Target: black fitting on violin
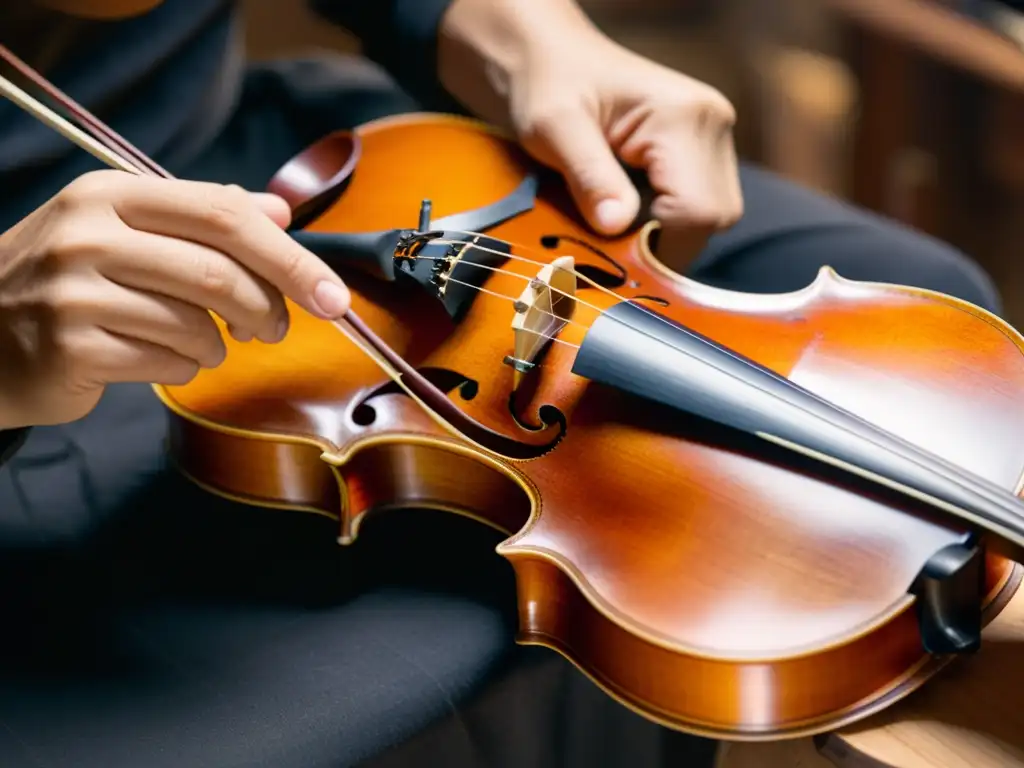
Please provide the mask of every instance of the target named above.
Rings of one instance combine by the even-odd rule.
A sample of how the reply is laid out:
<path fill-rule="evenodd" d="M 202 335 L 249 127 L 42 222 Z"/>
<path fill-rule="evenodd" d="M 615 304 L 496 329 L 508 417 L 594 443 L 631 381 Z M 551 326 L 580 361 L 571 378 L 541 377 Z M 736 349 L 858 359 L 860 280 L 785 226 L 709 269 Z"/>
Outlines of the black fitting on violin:
<path fill-rule="evenodd" d="M 396 273 L 407 276 L 429 291 L 440 301 L 451 318 L 457 322 L 462 317 L 480 293 L 480 289 L 493 273 L 494 268 L 506 261 L 512 250 L 508 243 L 481 235 L 458 232 L 434 231 L 432 232 L 406 233 L 401 237 L 395 252 L 394 261 Z"/>
<path fill-rule="evenodd" d="M 373 277 L 391 282 L 395 280 L 394 263 L 394 256 L 401 238 L 414 232 L 411 230 L 393 229 L 386 231 L 351 233 L 317 232 L 303 230 L 290 232 L 291 237 L 306 249 L 314 253 L 335 270 L 353 267 L 369 273 Z"/>
<path fill-rule="evenodd" d="M 395 229 L 372 232 L 345 233 L 298 230 L 289 232 L 294 240 L 318 256 L 335 270 L 354 267 L 391 283 L 401 274 L 410 277 L 442 302 L 450 317 L 456 321 L 466 312 L 494 266 L 505 261 L 511 250 L 508 243 L 479 234 L 533 208 L 538 186 L 537 176 L 529 175 L 508 195 L 482 208 L 456 213 L 431 222 L 432 202 L 426 199 L 420 205 L 417 229 Z M 443 239 L 446 243 L 442 249 L 429 241 Z M 415 263 L 412 257 L 420 257 L 424 263 Z M 467 249 L 469 243 L 479 247 Z"/>
<path fill-rule="evenodd" d="M 440 301 L 451 318 L 456 321 L 463 316 L 496 266 L 506 261 L 511 250 L 506 242 L 479 235 L 471 235 L 460 232 L 400 230 L 396 229 L 382 232 L 356 233 L 327 233 L 300 231 L 291 233 L 296 242 L 310 250 L 335 269 L 356 268 L 389 282 L 404 277 L 411 279 Z"/>
<path fill-rule="evenodd" d="M 983 551 L 978 547 L 963 542 L 944 547 L 931 556 L 909 590 L 916 598 L 915 604 L 921 638 L 925 651 L 934 654 L 971 653 L 980 649 L 982 628 L 982 601 L 985 578 Z"/>

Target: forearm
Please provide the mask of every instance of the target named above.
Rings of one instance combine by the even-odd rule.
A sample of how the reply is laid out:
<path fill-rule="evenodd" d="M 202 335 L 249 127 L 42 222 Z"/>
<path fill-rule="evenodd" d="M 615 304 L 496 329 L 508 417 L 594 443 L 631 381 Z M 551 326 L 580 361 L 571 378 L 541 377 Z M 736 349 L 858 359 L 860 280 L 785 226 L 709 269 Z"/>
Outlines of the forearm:
<path fill-rule="evenodd" d="M 566 48 L 570 48 L 601 34 L 574 0 L 453 0 L 441 20 L 438 43 L 438 76 L 444 88 L 468 109 L 483 119 L 499 124 L 504 123 L 508 113 L 509 85 L 514 76 L 529 67 L 530 61 L 545 56 L 547 51 L 564 53 Z"/>

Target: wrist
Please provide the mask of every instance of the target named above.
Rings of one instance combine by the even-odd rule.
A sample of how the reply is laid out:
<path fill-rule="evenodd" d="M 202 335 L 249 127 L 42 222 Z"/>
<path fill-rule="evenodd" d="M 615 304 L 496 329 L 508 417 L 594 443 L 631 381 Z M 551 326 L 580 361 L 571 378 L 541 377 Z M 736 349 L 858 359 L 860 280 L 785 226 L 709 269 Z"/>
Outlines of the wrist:
<path fill-rule="evenodd" d="M 509 96 L 516 79 L 529 69 L 531 61 L 574 44 L 576 40 L 601 35 L 599 31 L 574 0 L 454 0 L 442 19 L 438 42 L 438 74 L 443 87 L 467 108 L 484 120 L 504 126 L 507 120 Z"/>

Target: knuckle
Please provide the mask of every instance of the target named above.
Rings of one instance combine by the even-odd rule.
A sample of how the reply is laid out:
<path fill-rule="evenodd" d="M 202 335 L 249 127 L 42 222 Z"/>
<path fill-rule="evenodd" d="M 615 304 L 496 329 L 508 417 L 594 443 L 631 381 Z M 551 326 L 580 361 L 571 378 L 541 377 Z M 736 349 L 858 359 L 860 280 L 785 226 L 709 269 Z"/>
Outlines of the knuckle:
<path fill-rule="evenodd" d="M 59 191 L 53 200 L 59 208 L 77 208 L 96 201 L 108 199 L 113 189 L 122 183 L 125 174 L 111 170 L 99 170 L 86 173 L 74 179 Z"/>
<path fill-rule="evenodd" d="M 73 323 L 82 316 L 88 314 L 94 304 L 93 292 L 82 280 L 68 276 L 64 276 L 48 283 L 43 292 L 43 303 L 47 308 L 53 322 L 60 326 L 66 326 Z"/>
<path fill-rule="evenodd" d="M 609 191 L 609 183 L 608 174 L 601 171 L 596 164 L 581 165 L 574 169 L 571 185 L 586 197 L 594 198 Z"/>
<path fill-rule="evenodd" d="M 200 289 L 208 296 L 223 298 L 233 298 L 235 291 L 235 285 L 229 265 L 225 259 L 220 258 L 200 257 L 193 273 Z"/>
<path fill-rule="evenodd" d="M 110 253 L 111 248 L 103 238 L 96 235 L 95 227 L 85 226 L 74 220 L 67 220 L 52 229 L 49 235 L 45 255 L 46 263 L 57 272 L 85 262 L 94 263 L 101 260 Z"/>
<path fill-rule="evenodd" d="M 213 186 L 206 197 L 203 218 L 206 224 L 217 233 L 226 234 L 233 234 L 241 230 L 252 214 L 252 202 L 247 192 L 239 186 L 235 185 Z"/>
<path fill-rule="evenodd" d="M 309 260 L 305 252 L 297 247 L 293 249 L 287 249 L 282 257 L 282 267 L 286 279 L 293 285 L 300 285 L 305 283 L 309 272 Z"/>
<path fill-rule="evenodd" d="M 737 118 L 735 106 L 721 92 L 710 86 L 701 84 L 695 89 L 688 89 L 674 97 L 668 102 L 661 105 L 664 119 L 671 123 L 681 122 L 695 125 L 702 130 L 731 130 L 735 125 Z"/>

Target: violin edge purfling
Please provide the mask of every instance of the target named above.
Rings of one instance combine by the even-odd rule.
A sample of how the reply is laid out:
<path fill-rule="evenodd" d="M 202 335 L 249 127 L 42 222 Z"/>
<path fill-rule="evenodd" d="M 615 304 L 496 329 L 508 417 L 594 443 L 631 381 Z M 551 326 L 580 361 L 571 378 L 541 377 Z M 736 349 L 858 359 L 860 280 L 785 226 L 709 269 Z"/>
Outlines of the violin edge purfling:
<path fill-rule="evenodd" d="M 605 605 L 583 574 L 576 573 L 567 561 L 535 548 L 531 538 L 522 534 L 542 518 L 535 517 L 523 527 L 501 526 L 513 535 L 498 550 L 513 563 L 520 589 L 521 642 L 541 644 L 563 653 L 611 695 L 650 719 L 676 729 L 718 738 L 756 740 L 827 731 L 838 724 L 856 721 L 908 694 L 949 661 L 949 652 L 967 652 L 976 648 L 980 626 L 994 614 L 1018 585 L 1018 570 L 991 553 L 984 539 L 965 530 L 921 560 L 901 587 L 908 602 L 893 608 L 885 623 L 862 628 L 838 644 L 822 648 L 819 656 L 806 649 L 795 657 L 763 662 L 723 656 L 713 664 L 654 638 Z M 776 718 L 756 722 L 719 711 L 729 696 L 707 711 L 690 701 L 686 679 L 698 679 L 720 665 L 734 665 L 732 677 L 720 682 L 737 703 L 750 695 L 734 687 L 755 667 L 766 663 L 783 686 L 773 693 L 781 709 Z M 819 697 L 831 687 L 829 705 L 813 716 L 807 704 L 783 705 L 792 686 L 815 688 Z M 873 671 L 862 664 L 861 681 L 854 687 L 844 676 L 826 673 L 827 665 L 865 658 L 865 652 L 877 657 Z M 642 683 L 634 677 L 641 669 L 657 671 L 680 686 L 674 695 Z M 529 478 L 534 463 L 510 463 L 508 472 Z M 884 685 L 886 664 L 899 679 Z M 844 685 L 863 692 L 843 700 Z M 444 198 L 431 189 L 429 196 L 436 205 L 444 205 Z M 423 467 L 416 476 L 428 476 L 438 470 Z M 356 461 L 357 453 L 348 452 L 345 467 Z M 576 628 L 565 625 L 566 616 L 575 616 Z M 914 506 L 901 497 L 894 508 Z M 525 219 L 532 211 L 508 222 L 511 226 Z M 360 520 L 372 507 L 360 508 L 356 515 Z M 551 614 L 553 607 L 560 605 L 566 614 Z M 444 442 L 455 437 L 450 433 L 436 436 Z M 480 321 L 479 316 L 465 319 L 459 325 Z M 879 685 L 871 694 L 864 681 Z M 550 502 L 541 515 L 554 514 Z M 557 456 L 568 444 L 558 446 L 551 455 Z M 609 647 L 620 648 L 616 655 L 609 655 Z M 568 436 L 571 441 L 574 428 L 570 420 Z M 399 131 L 403 120 L 390 123 Z M 890 649 L 880 654 L 879 643 Z M 508 332 L 499 322 L 499 334 Z M 817 679 L 812 687 L 808 674 Z M 499 231 L 487 236 L 503 237 Z"/>

